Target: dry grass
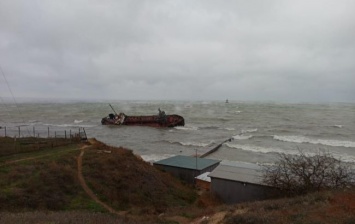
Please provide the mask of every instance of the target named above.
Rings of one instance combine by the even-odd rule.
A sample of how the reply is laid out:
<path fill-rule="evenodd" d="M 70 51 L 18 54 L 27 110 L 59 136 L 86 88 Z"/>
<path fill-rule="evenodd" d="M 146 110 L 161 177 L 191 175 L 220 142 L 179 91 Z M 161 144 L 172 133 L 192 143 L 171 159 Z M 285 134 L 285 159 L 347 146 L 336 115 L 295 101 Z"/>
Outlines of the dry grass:
<path fill-rule="evenodd" d="M 83 174 L 88 184 L 94 192 L 98 194 L 99 198 L 118 210 L 128 210 L 136 215 L 147 214 L 159 214 L 165 212 L 168 207 L 182 207 L 187 206 L 193 203 L 197 197 L 195 191 L 188 186 L 183 184 L 178 180 L 169 175 L 158 170 L 149 164 L 143 161 L 133 154 L 132 151 L 126 149 L 110 147 L 97 142 L 91 149 L 86 151 L 83 162 Z M 110 153 L 101 153 L 103 150 L 112 152 Z"/>
<path fill-rule="evenodd" d="M 0 223 L 136 223 L 249 223 L 303 223 L 307 224 L 326 223 L 341 223 L 346 224 L 355 223 L 355 190 L 320 192 L 299 197 L 265 201 L 228 206 L 221 203 L 215 195 L 205 192 L 199 195 L 191 186 L 185 185 L 173 177 L 156 169 L 133 154 L 130 150 L 111 147 L 96 141 L 92 141 L 90 147 L 86 148 L 83 160 L 83 174 L 89 186 L 103 202 L 118 210 L 127 210 L 125 217 L 117 217 L 107 213 L 101 206 L 86 195 L 78 181 L 77 160 L 80 151 L 68 150 L 41 158 L 0 166 Z M 7 147 L 1 146 L 0 151 Z"/>
<path fill-rule="evenodd" d="M 113 216 L 109 214 L 88 212 L 78 211 L 70 211 L 50 212 L 37 211 L 33 212 L 26 212 L 18 213 L 0 212 L 0 223 L 7 224 L 19 223 L 28 224 L 66 224 L 70 223 L 81 224 L 95 224 L 100 223 L 111 224 L 128 223 L 126 224 L 135 223 L 126 219 L 117 217 L 118 216 Z"/>
<path fill-rule="evenodd" d="M 308 224 L 339 223 L 346 224 L 355 223 L 355 189 L 348 189 L 345 191 L 331 191 L 319 192 L 297 197 L 284 199 L 263 201 L 264 202 L 246 203 L 229 208 L 231 209 L 223 223 L 239 223 L 243 224 L 264 223 L 293 223 Z M 241 210 L 245 212 L 240 213 Z"/>

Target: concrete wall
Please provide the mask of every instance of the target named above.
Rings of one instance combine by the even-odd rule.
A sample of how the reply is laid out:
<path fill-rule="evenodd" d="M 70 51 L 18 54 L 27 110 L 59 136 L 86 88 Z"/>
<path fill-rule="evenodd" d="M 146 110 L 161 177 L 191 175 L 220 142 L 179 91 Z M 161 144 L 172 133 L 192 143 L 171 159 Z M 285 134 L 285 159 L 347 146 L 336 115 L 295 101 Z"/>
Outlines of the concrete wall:
<path fill-rule="evenodd" d="M 266 199 L 271 198 L 275 195 L 275 189 L 273 188 L 261 185 L 245 183 L 241 182 L 228 180 L 224 179 L 215 178 L 211 177 L 211 191 L 217 194 L 225 203 L 230 204 L 238 203 L 242 202 L 262 200 Z"/>

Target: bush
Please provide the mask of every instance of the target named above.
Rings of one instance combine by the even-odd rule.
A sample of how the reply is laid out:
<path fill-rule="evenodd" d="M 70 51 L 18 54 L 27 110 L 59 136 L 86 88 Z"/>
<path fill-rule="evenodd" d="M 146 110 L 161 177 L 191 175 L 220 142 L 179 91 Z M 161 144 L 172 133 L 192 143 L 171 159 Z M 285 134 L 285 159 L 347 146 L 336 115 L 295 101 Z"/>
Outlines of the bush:
<path fill-rule="evenodd" d="M 354 173 L 349 166 L 334 158 L 330 153 L 318 151 L 315 155 L 311 156 L 306 155 L 303 151 L 299 150 L 299 155 L 294 156 L 283 154 L 279 154 L 279 159 L 275 166 L 267 166 L 264 170 L 263 182 L 268 185 L 274 187 L 292 194 L 306 193 L 310 192 L 319 191 L 323 189 L 328 189 L 345 188 L 354 185 Z"/>

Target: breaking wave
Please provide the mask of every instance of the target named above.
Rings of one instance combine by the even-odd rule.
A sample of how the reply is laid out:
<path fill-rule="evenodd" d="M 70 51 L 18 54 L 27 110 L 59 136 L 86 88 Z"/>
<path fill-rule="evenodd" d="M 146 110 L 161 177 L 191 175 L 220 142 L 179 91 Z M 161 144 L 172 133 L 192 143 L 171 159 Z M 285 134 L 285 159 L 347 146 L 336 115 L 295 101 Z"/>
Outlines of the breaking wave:
<path fill-rule="evenodd" d="M 226 127 L 224 128 L 218 128 L 220 129 L 230 131 L 235 131 L 235 128 L 232 128 Z"/>
<path fill-rule="evenodd" d="M 192 126 L 176 126 L 178 127 L 174 127 L 175 129 L 182 130 L 191 131 L 195 131 L 199 129 L 198 127 Z"/>
<path fill-rule="evenodd" d="M 248 151 L 260 153 L 282 153 L 290 155 L 298 155 L 299 151 L 295 149 L 296 150 L 287 150 L 279 148 L 270 148 L 257 146 L 249 145 L 244 145 L 227 143 L 225 145 L 230 148 L 239 149 L 244 151 Z M 335 152 L 330 152 L 334 158 L 344 162 L 354 163 L 355 161 L 355 156 L 351 156 L 346 154 L 342 154 Z M 316 152 L 306 152 L 304 153 L 308 156 L 312 156 L 316 155 Z"/>
<path fill-rule="evenodd" d="M 71 128 L 69 127 L 76 128 L 82 127 L 86 128 L 89 128 L 97 126 L 98 125 L 84 125 L 68 124 L 42 124 L 46 126 L 60 127 Z"/>
<path fill-rule="evenodd" d="M 283 153 L 295 155 L 299 153 L 298 152 L 297 150 L 286 150 L 279 148 L 270 148 L 257 146 L 249 145 L 244 145 L 227 143 L 225 145 L 230 148 L 240 149 L 245 151 L 249 151 L 261 153 Z"/>
<path fill-rule="evenodd" d="M 252 135 L 238 135 L 231 137 L 236 140 L 245 140 L 249 139 L 253 137 Z"/>
<path fill-rule="evenodd" d="M 74 120 L 75 125 L 76 124 L 81 123 L 84 121 L 82 120 Z"/>
<path fill-rule="evenodd" d="M 256 132 L 259 130 L 256 128 L 254 129 L 248 129 L 244 130 L 244 128 L 241 132 L 242 134 L 247 133 L 251 133 Z"/>
<path fill-rule="evenodd" d="M 300 143 L 320 144 L 323 145 L 337 147 L 355 147 L 355 142 L 349 141 L 334 140 L 326 139 L 314 139 L 302 136 L 278 136 L 276 135 L 272 137 L 276 140 L 287 142 Z"/>
<path fill-rule="evenodd" d="M 181 145 L 183 146 L 187 146 L 202 147 L 206 147 L 212 144 L 211 142 L 207 143 L 191 142 L 176 142 L 176 143 Z"/>
<path fill-rule="evenodd" d="M 170 154 L 151 154 L 147 155 L 140 155 L 140 156 L 144 161 L 149 162 L 154 162 L 169 158 L 174 156 L 176 155 Z"/>
<path fill-rule="evenodd" d="M 334 125 L 331 127 L 339 128 L 343 128 L 343 125 Z"/>

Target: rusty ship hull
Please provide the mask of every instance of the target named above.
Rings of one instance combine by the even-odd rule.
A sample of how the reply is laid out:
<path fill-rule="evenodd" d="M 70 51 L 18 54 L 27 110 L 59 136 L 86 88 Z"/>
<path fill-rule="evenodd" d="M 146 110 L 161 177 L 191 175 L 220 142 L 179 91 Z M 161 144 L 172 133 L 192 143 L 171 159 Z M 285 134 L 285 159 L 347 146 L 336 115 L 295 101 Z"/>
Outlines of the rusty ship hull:
<path fill-rule="evenodd" d="M 103 125 L 119 125 L 140 126 L 161 127 L 167 127 L 184 126 L 185 122 L 183 117 L 179 115 L 174 114 L 172 115 L 163 115 L 165 116 L 160 115 L 138 116 L 128 116 L 122 113 L 118 114 L 110 114 L 109 116 L 102 118 L 101 123 Z"/>

